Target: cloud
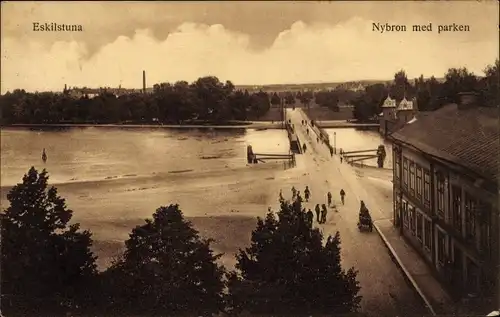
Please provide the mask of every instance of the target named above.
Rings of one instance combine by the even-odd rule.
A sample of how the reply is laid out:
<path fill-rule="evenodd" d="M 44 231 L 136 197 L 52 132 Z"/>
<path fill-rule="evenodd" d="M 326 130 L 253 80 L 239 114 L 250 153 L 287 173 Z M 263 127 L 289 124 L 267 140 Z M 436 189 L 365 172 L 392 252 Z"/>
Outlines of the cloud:
<path fill-rule="evenodd" d="M 428 76 L 442 76 L 448 68 L 465 66 L 477 74 L 482 74 L 482 69 L 498 57 L 498 39 L 480 42 L 468 42 L 458 33 L 436 33 L 437 25 L 433 25 L 434 32 L 412 32 L 409 25 L 407 32 L 373 32 L 372 21 L 354 17 L 340 25 L 308 24 L 298 21 L 278 35 L 271 46 L 257 51 L 251 48 L 249 35 L 232 31 L 219 24 L 207 25 L 192 23 L 184 23 L 162 40 L 156 39 L 148 29 L 137 30 L 132 38 L 120 36 L 88 58 L 88 49 L 84 42 L 69 41 L 41 44 L 32 40 L 8 38 L 2 38 L 1 76 L 2 93 L 19 87 L 30 91 L 55 90 L 60 91 L 65 85 L 96 87 L 104 86 L 138 88 L 142 86 L 142 70 L 146 70 L 148 86 L 159 82 L 184 80 L 192 81 L 202 76 L 214 75 L 237 84 L 265 84 L 288 83 L 329 82 L 365 79 L 390 79 L 398 69 L 405 69 L 409 77 Z"/>

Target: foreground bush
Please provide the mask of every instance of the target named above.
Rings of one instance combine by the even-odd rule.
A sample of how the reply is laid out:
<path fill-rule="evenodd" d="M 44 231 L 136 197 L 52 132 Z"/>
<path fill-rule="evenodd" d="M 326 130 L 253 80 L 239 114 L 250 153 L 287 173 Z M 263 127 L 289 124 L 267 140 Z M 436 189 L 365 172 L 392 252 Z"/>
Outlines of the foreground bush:
<path fill-rule="evenodd" d="M 40 173 L 32 167 L 23 178 L 22 182 L 13 187 L 7 196 L 10 206 L 3 212 L 1 220 L 2 255 L 1 262 L 1 276 L 2 312 L 9 316 L 17 315 L 26 316 L 59 315 L 70 309 L 74 311 L 84 306 L 89 306 L 91 293 L 96 271 L 95 258 L 90 250 L 92 243 L 90 231 L 80 231 L 78 223 L 68 226 L 73 211 L 67 209 L 64 199 L 60 197 L 54 187 L 48 188 L 48 176 L 45 170 Z"/>
<path fill-rule="evenodd" d="M 144 224 L 133 229 L 130 237 L 126 242 L 126 250 L 122 258 L 112 265 L 103 275 L 103 300 L 101 304 L 107 311 L 115 313 L 136 314 L 151 316 L 208 316 L 219 312 L 224 309 L 223 292 L 225 285 L 223 281 L 224 269 L 215 262 L 220 255 L 214 255 L 210 247 L 211 240 L 203 240 L 189 222 L 185 220 L 177 204 L 158 208 L 154 214 L 152 220 L 147 219 Z"/>
<path fill-rule="evenodd" d="M 323 245 L 323 237 L 318 229 L 312 229 L 309 225 L 299 203 L 291 204 L 283 201 L 277 219 L 273 213 L 268 213 L 264 220 L 258 219 L 257 228 L 252 232 L 251 246 L 245 250 L 240 250 L 237 256 L 237 272 L 230 274 L 229 279 L 228 311 L 234 315 L 244 312 L 259 315 L 287 316 L 291 314 L 295 316 L 326 315 L 338 315 L 356 311 L 361 300 L 359 283 L 356 279 L 358 273 L 352 268 L 346 271 L 342 269 L 340 255 L 340 237 L 338 231 L 334 237 L 328 237 L 325 245 Z"/>

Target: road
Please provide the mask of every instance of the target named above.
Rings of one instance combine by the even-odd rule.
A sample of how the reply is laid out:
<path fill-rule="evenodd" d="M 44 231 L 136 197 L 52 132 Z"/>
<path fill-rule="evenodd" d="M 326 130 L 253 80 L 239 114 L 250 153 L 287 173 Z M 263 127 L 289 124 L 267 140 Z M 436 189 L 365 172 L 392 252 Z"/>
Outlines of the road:
<path fill-rule="evenodd" d="M 301 109 L 292 110 L 287 108 L 287 119 L 291 120 L 294 125 L 301 143 L 306 144 L 307 149 L 305 154 L 297 156 L 297 163 L 306 167 L 308 172 L 300 183 L 308 185 L 311 191 L 311 200 L 305 203 L 305 207 L 313 210 L 316 204 L 326 203 L 326 192 L 331 192 L 337 205 L 338 213 L 330 209 L 328 215 L 326 224 L 319 225 L 325 236 L 332 235 L 337 231 L 341 234 L 343 267 L 347 268 L 353 266 L 359 271 L 358 276 L 361 286 L 360 292 L 363 297 L 361 305 L 361 311 L 372 316 L 421 316 L 428 313 L 423 304 L 390 257 L 387 249 L 376 232 L 360 232 L 357 227 L 360 196 L 364 200 L 371 212 L 374 220 L 379 220 L 387 217 L 387 213 L 371 207 L 378 203 L 369 197 L 356 178 L 354 171 L 346 164 L 340 164 L 338 156 L 331 157 L 329 150 L 326 145 L 317 142 L 316 136 L 309 126 L 309 136 L 306 132 L 306 127 L 302 126 L 301 120 L 309 120 Z M 346 204 L 341 206 L 339 193 L 342 188 L 346 193 Z M 298 188 L 302 193 L 304 188 Z"/>

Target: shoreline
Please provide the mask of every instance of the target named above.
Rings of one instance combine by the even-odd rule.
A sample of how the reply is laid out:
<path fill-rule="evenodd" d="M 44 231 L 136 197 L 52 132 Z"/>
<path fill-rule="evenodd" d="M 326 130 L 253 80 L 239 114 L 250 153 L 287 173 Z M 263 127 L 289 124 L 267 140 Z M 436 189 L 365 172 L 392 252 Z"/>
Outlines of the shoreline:
<path fill-rule="evenodd" d="M 195 129 L 199 128 L 212 129 L 283 129 L 283 125 L 282 122 L 253 121 L 246 124 L 238 124 L 233 125 L 227 124 L 223 125 L 207 124 L 133 124 L 74 124 L 70 123 L 66 124 L 13 124 L 0 126 L 0 129 L 31 128 L 87 128 L 91 127 L 102 128 L 117 128 L 138 129 L 142 128 L 155 129 Z"/>

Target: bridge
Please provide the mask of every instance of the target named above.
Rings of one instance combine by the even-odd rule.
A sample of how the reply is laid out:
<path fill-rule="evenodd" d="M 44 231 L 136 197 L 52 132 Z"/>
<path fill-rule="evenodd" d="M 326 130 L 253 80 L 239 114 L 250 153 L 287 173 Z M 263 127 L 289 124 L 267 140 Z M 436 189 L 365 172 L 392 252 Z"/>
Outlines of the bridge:
<path fill-rule="evenodd" d="M 365 160 L 370 159 L 378 158 L 378 149 L 367 149 L 369 150 L 364 150 L 350 151 L 342 152 L 340 153 L 347 163 L 350 163 L 351 165 L 356 162 Z M 362 153 L 364 154 L 359 154 Z"/>
<path fill-rule="evenodd" d="M 380 125 L 379 123 L 357 123 L 342 121 L 316 121 L 317 125 L 322 128 L 375 128 L 379 129 Z"/>
<path fill-rule="evenodd" d="M 287 160 L 293 162 L 295 162 L 295 154 L 270 154 L 258 153 L 254 153 L 254 159 L 258 161 L 259 162 L 264 162 L 267 160 Z"/>

